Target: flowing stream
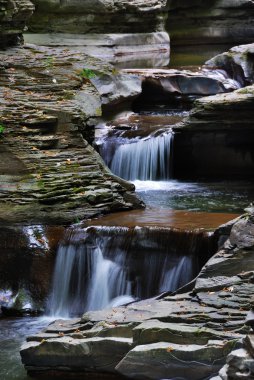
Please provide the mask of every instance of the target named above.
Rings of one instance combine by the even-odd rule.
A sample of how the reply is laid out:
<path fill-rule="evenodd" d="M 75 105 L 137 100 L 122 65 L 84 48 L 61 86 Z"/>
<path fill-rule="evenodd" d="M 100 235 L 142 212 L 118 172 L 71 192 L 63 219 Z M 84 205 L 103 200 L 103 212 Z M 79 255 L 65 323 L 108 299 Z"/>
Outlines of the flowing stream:
<path fill-rule="evenodd" d="M 58 250 L 51 296 L 48 307 L 50 315 L 56 317 L 69 317 L 81 314 L 89 310 L 96 310 L 119 305 L 154 296 L 165 291 L 173 291 L 191 280 L 199 271 L 205 256 L 209 257 L 213 251 L 212 235 L 202 231 L 177 231 L 167 228 L 145 227 L 108 227 L 95 226 L 82 229 L 72 229 L 67 231 L 64 240 Z"/>
<path fill-rule="evenodd" d="M 168 290 L 175 290 L 193 278 L 214 250 L 211 234 L 204 232 L 175 231 L 171 228 L 147 228 L 147 219 L 142 227 L 90 227 L 69 232 L 60 246 L 58 250 L 51 295 L 48 304 L 48 313 L 52 318 L 79 315 L 88 310 L 95 310 L 118 305 L 149 297 Z M 135 183 L 139 194 L 150 207 L 158 208 L 155 216 L 159 217 L 161 208 L 202 211 L 202 210 L 240 212 L 246 206 L 253 195 L 252 186 L 241 184 L 233 186 L 229 183 L 225 184 L 216 184 L 184 183 L 172 179 L 170 160 L 172 156 L 172 144 L 173 136 L 170 130 L 172 126 L 181 121 L 182 117 L 186 116 L 187 110 L 170 110 L 166 114 L 149 112 L 132 115 L 130 120 L 125 120 L 115 127 L 113 121 L 100 142 L 100 151 L 105 161 L 114 173 Z M 0 380 L 27 380 L 26 372 L 20 362 L 19 349 L 26 336 L 34 334 L 48 324 L 50 319 L 26 318 L 2 318 L 0 334 Z M 182 49 L 171 63 L 175 67 L 183 64 L 183 58 L 188 65 L 203 63 L 203 58 L 196 61 L 197 54 L 193 55 L 193 48 L 184 56 Z M 129 64 L 119 62 L 119 67 L 133 65 L 134 61 Z M 216 54 L 210 50 L 205 60 Z M 141 67 L 145 64 L 143 59 L 137 66 Z"/>

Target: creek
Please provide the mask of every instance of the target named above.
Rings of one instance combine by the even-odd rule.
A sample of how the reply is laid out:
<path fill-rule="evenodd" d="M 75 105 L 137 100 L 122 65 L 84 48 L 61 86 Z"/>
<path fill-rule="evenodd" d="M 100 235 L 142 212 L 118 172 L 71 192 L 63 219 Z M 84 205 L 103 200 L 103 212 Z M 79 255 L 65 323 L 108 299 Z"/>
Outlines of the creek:
<path fill-rule="evenodd" d="M 173 152 L 172 144 L 174 137 L 171 129 L 188 114 L 188 108 L 169 108 L 159 104 L 155 110 L 150 108 L 129 113 L 123 117 L 98 126 L 96 133 L 96 143 L 100 152 L 106 163 L 114 173 L 125 179 L 133 181 L 140 196 L 147 205 L 147 209 L 115 215 L 110 215 L 83 227 L 68 231 L 58 250 L 52 289 L 47 312 L 52 318 L 79 315 L 88 310 L 96 310 L 106 307 L 114 306 L 153 296 L 165 291 L 173 291 L 194 278 L 204 263 L 216 251 L 210 230 L 233 218 L 245 208 L 253 196 L 253 189 L 250 183 L 242 182 L 181 181 L 174 178 L 171 163 Z M 28 379 L 19 358 L 19 349 L 26 336 L 31 335 L 40 330 L 49 323 L 49 319 L 24 317 L 25 318 L 1 318 L 0 345 L 0 378 L 4 380 L 23 380 Z M 192 53 L 188 52 L 185 65 L 202 63 L 203 60 L 192 62 Z M 177 56 L 174 64 L 179 65 Z M 231 215 L 224 213 L 236 213 Z"/>

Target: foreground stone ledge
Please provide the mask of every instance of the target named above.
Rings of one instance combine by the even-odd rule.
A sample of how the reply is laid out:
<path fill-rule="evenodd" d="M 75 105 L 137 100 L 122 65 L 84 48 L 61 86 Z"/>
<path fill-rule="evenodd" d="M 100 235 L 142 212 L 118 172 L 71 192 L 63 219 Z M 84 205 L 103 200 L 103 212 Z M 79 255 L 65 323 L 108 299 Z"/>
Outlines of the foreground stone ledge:
<path fill-rule="evenodd" d="M 32 371 L 35 365 L 35 369 L 39 366 L 40 367 L 51 368 L 55 370 L 63 368 L 71 368 L 72 371 L 92 371 L 114 372 L 117 364 L 129 350 L 132 344 L 132 339 L 124 338 L 100 338 L 98 337 L 86 339 L 75 339 L 71 337 L 64 337 L 45 340 L 43 338 L 41 342 L 28 342 L 23 345 L 21 349 L 21 354 L 22 360 L 25 364 L 28 371 Z"/>
<path fill-rule="evenodd" d="M 233 350 L 243 348 L 243 337 L 250 332 L 250 326 L 245 324 L 247 314 L 252 306 L 252 302 L 254 270 L 253 209 L 249 207 L 249 212 L 221 229 L 224 234 L 229 234 L 227 241 L 209 262 L 205 265 L 197 279 L 193 289 L 187 293 L 178 293 L 159 297 L 108 310 L 88 312 L 80 319 L 65 321 L 57 321 L 36 336 L 28 338 L 29 342 L 24 344 L 21 354 L 27 370 L 36 377 L 50 374 L 52 378 L 61 372 L 64 377 L 71 378 L 78 369 L 79 363 L 83 363 L 82 369 L 84 376 L 89 372 L 95 376 L 101 372 L 115 375 L 116 371 L 123 377 L 138 379 L 159 379 L 171 377 L 178 377 L 185 380 L 202 380 L 208 377 L 217 376 L 220 369 L 226 362 L 227 355 Z M 246 347 L 252 350 L 253 341 L 249 339 Z M 117 360 L 112 360 L 112 351 L 118 355 Z M 216 283 L 216 287 L 210 288 L 210 283 Z M 254 323 L 251 316 L 248 324 Z M 70 364 L 74 359 L 74 365 Z M 87 356 L 90 351 L 91 357 Z"/>
<path fill-rule="evenodd" d="M 202 346 L 193 344 L 189 345 L 180 345 L 172 343 L 170 344 L 163 342 L 138 346 L 129 352 L 121 362 L 117 365 L 116 370 L 129 378 L 142 379 L 154 379 L 158 380 L 164 378 L 168 378 L 169 373 L 171 377 L 179 377 L 182 379 L 186 379 L 198 380 L 203 379 L 218 371 L 221 365 L 225 360 L 227 355 L 232 349 L 237 342 L 232 341 L 228 342 L 216 341 L 209 341 L 207 345 Z"/>

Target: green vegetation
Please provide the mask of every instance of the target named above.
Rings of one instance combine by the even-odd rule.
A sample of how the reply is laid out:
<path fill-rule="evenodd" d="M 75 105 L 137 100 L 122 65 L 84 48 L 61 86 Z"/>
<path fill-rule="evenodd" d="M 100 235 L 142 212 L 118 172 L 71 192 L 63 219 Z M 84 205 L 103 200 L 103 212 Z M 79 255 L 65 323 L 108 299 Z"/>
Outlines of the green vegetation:
<path fill-rule="evenodd" d="M 0 138 L 3 133 L 5 129 L 5 128 L 1 123 L 0 126 Z"/>
<path fill-rule="evenodd" d="M 96 77 L 96 73 L 91 69 L 85 68 L 83 68 L 79 73 L 80 76 L 85 79 L 91 79 Z"/>
<path fill-rule="evenodd" d="M 54 66 L 55 58 L 51 56 L 50 56 L 45 59 L 45 63 L 46 67 L 47 67 L 49 68 Z"/>

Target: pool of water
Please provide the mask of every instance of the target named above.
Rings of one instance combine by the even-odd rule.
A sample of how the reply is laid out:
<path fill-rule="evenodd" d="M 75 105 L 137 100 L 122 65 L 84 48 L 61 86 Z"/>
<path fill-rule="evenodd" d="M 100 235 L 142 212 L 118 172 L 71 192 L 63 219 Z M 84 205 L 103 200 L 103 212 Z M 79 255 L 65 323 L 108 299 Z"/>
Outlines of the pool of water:
<path fill-rule="evenodd" d="M 230 213 L 242 213 L 247 206 L 254 200 L 254 187 L 252 182 L 209 182 L 185 182 L 174 180 L 165 182 L 159 181 L 135 181 L 136 191 L 148 207 L 155 207 L 161 209 L 169 209 L 180 210 Z"/>
<path fill-rule="evenodd" d="M 0 318 L 0 380 L 31 380 L 31 378 L 26 375 L 26 372 L 21 362 L 20 354 L 19 353 L 20 347 L 25 340 L 27 336 L 31 335 L 39 331 L 50 323 L 51 319 L 40 317 L 41 318 L 24 317 L 22 318 Z"/>

